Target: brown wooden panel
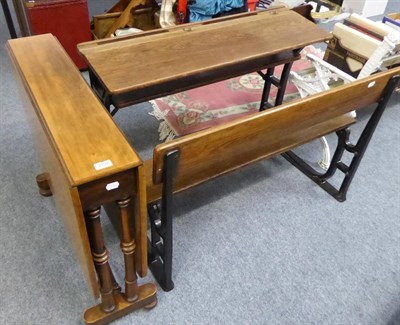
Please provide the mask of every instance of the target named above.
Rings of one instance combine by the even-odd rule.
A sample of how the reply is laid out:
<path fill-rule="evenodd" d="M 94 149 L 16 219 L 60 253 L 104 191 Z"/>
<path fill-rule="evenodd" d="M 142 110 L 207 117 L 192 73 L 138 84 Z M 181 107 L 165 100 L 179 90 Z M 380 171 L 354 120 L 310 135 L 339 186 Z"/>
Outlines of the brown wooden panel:
<path fill-rule="evenodd" d="M 400 73 L 400 67 L 346 85 L 274 108 L 242 118 L 230 123 L 205 130 L 159 145 L 154 149 L 153 168 L 153 182 L 156 184 L 161 182 L 163 166 L 163 158 L 165 153 L 175 148 L 179 148 L 181 152 L 177 174 L 177 181 L 190 178 L 203 180 L 220 174 L 227 170 L 234 169 L 251 161 L 287 150 L 295 143 L 300 135 L 300 141 L 307 140 L 307 132 L 313 133 L 313 127 L 318 124 L 323 123 L 353 110 L 377 101 L 391 76 Z"/>
<path fill-rule="evenodd" d="M 71 246 L 80 265 L 89 288 L 95 298 L 99 298 L 99 287 L 94 267 L 89 243 L 81 204 L 76 186 L 71 188 L 69 180 L 57 155 L 47 137 L 25 91 L 23 91 L 23 86 L 20 79 L 16 78 L 20 88 L 20 95 L 30 127 L 33 141 L 41 163 L 42 170 L 38 170 L 38 174 L 45 171 L 50 177 L 50 186 L 57 209 L 60 215 Z M 34 177 L 32 174 L 32 182 L 34 182 Z"/>
<path fill-rule="evenodd" d="M 121 108 L 148 100 L 157 98 L 201 86 L 239 76 L 256 71 L 295 61 L 301 58 L 300 54 L 291 52 L 284 52 L 250 61 L 240 65 L 234 64 L 216 69 L 207 73 L 201 73 L 200 75 L 190 76 L 182 76 L 181 78 L 155 85 L 147 87 L 134 91 L 112 96 L 112 102 L 116 107 Z"/>
<path fill-rule="evenodd" d="M 211 22 L 188 24 L 169 29 L 168 32 L 156 32 L 123 38 L 114 41 L 94 42 L 78 45 L 79 50 L 89 65 L 99 78 L 110 94 L 120 94 L 179 79 L 185 76 L 201 75 L 225 66 L 246 64 L 247 62 L 276 54 L 301 48 L 307 45 L 332 38 L 330 34 L 297 13 L 287 9 L 281 9 L 238 15 L 231 19 L 223 19 Z"/>
<path fill-rule="evenodd" d="M 283 137 L 276 146 L 272 147 L 261 155 L 252 159 L 250 159 L 241 164 L 233 166 L 223 166 L 227 168 L 219 171 L 215 170 L 214 173 L 193 175 L 188 174 L 177 178 L 174 184 L 174 192 L 178 192 L 189 188 L 199 184 L 217 176 L 230 172 L 253 162 L 279 154 L 330 133 L 342 129 L 355 123 L 355 119 L 347 115 L 343 115 L 338 117 L 311 127 L 307 129 L 299 130 Z M 144 166 L 146 171 L 147 193 L 148 202 L 152 202 L 161 198 L 162 190 L 162 184 L 154 184 L 152 176 L 153 168 L 153 160 L 149 160 L 144 162 Z"/>
<path fill-rule="evenodd" d="M 104 37 L 117 18 L 120 16 L 121 12 L 112 12 L 114 13 L 110 13 L 98 15 L 94 15 L 93 17 L 94 33 L 95 37 L 99 39 L 104 38 Z"/>
<path fill-rule="evenodd" d="M 81 185 L 78 187 L 82 205 L 84 210 L 91 210 L 108 203 L 123 199 L 127 197 L 136 195 L 137 191 L 136 184 L 137 180 L 136 179 L 135 170 L 130 170 L 119 173 L 91 182 Z M 107 186 L 113 185 L 117 185 L 118 182 L 118 187 L 114 189 L 107 189 Z"/>
<path fill-rule="evenodd" d="M 56 154 L 64 165 L 71 186 L 76 186 L 121 171 L 138 166 L 141 161 L 122 133 L 82 77 L 79 71 L 56 39 L 50 33 L 31 37 L 9 40 L 7 46 L 11 57 L 15 63 L 29 97 Z M 108 160 L 112 161 L 112 167 L 96 170 L 93 164 Z"/>

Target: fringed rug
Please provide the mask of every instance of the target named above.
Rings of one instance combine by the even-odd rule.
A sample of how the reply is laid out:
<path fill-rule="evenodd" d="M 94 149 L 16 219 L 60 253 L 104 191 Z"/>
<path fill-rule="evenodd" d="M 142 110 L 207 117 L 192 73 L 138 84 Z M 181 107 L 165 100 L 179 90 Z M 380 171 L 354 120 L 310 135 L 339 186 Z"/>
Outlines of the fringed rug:
<path fill-rule="evenodd" d="M 186 91 L 154 100 L 150 101 L 153 107 L 153 112 L 150 114 L 156 117 L 160 122 L 159 130 L 160 140 L 165 141 L 211 127 L 221 123 L 225 123 L 246 115 L 258 112 L 264 83 L 263 80 L 257 73 L 253 73 L 220 82 Z M 294 63 L 292 67 L 292 71 L 299 71 L 310 67 L 310 63 L 305 58 L 305 54 L 312 53 L 322 57 L 321 51 L 311 46 L 307 46 L 302 52 L 302 58 Z M 295 86 L 289 82 L 285 94 L 285 102 L 299 97 L 298 92 Z M 275 87 L 271 87 L 270 97 L 272 103 L 277 91 Z M 274 74 L 279 76 L 284 66 L 277 66 Z"/>

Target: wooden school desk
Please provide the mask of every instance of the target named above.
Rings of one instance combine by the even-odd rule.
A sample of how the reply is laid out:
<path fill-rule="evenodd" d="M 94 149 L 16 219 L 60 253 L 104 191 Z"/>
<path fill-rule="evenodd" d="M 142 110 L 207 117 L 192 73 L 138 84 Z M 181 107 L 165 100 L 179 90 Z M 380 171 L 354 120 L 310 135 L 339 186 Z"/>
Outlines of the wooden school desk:
<path fill-rule="evenodd" d="M 283 98 L 287 78 L 280 83 L 272 75 L 274 66 L 285 64 L 284 72 L 288 75 L 292 62 L 300 57 L 299 52 L 305 46 L 330 39 L 331 35 L 295 11 L 284 8 L 247 13 L 202 22 L 183 25 L 127 36 L 83 43 L 78 45 L 78 50 L 88 65 L 90 74 L 92 87 L 107 107 L 114 106 L 116 110 L 134 104 L 181 91 L 209 84 L 244 74 L 269 68 L 265 74 L 259 72 L 266 81 L 261 103 L 261 109 L 271 105 L 267 103 L 270 86 L 275 84 L 279 89 L 276 104 L 280 104 Z"/>

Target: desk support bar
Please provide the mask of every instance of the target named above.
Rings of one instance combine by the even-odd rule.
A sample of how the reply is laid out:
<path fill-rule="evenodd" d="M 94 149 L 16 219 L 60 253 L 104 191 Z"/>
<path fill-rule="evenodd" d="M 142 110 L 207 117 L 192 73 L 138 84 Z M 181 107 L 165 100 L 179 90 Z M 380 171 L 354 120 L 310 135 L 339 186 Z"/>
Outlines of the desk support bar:
<path fill-rule="evenodd" d="M 364 154 L 367 148 L 371 138 L 377 126 L 386 107 L 391 95 L 400 81 L 400 76 L 398 75 L 391 78 L 384 90 L 376 108 L 367 123 L 356 144 L 352 144 L 349 139 L 350 133 L 350 129 L 344 129 L 337 132 L 338 140 L 337 146 L 329 168 L 325 173 L 320 173 L 315 170 L 297 155 L 290 151 L 281 155 L 286 159 L 327 192 L 340 202 L 345 201 L 347 192 Z M 327 181 L 334 176 L 337 170 L 341 171 L 344 175 L 341 185 L 338 189 Z M 347 165 L 341 160 L 345 151 L 354 155 L 349 165 Z"/>

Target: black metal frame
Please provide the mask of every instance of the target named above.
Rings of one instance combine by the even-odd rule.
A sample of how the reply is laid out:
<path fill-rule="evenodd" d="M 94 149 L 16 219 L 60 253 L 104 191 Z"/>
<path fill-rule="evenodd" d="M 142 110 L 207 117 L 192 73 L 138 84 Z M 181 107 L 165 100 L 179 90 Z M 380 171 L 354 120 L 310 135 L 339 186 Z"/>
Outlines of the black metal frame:
<path fill-rule="evenodd" d="M 399 84 L 400 76 L 395 76 L 390 79 L 383 92 L 377 106 L 368 121 L 355 145 L 349 141 L 350 133 L 350 129 L 343 129 L 337 132 L 338 140 L 337 146 L 330 165 L 328 169 L 325 173 L 320 173 L 315 170 L 302 159 L 294 153 L 289 151 L 281 155 L 301 171 L 318 185 L 340 202 L 345 201 L 347 192 L 364 154 L 375 130 L 386 107 L 390 97 L 395 88 Z M 344 175 L 341 185 L 338 189 L 327 181 L 336 173 L 337 170 L 341 171 Z M 341 160 L 345 151 L 353 155 L 351 162 L 348 166 Z"/>
<path fill-rule="evenodd" d="M 7 1 L 8 0 L 1 0 L 1 4 L 3 11 L 4 15 L 7 25 L 11 38 L 13 39 L 17 38 L 17 36 L 16 32 L 12 18 L 9 7 Z"/>
<path fill-rule="evenodd" d="M 260 111 L 277 106 L 282 104 L 284 96 L 292 65 L 293 65 L 294 61 L 290 61 L 292 62 L 285 63 L 280 77 L 279 79 L 274 75 L 275 67 L 268 68 L 266 72 L 259 71 L 257 72 L 265 81 L 262 95 L 260 105 Z M 276 96 L 274 105 L 268 102 L 271 88 L 272 85 L 278 88 L 278 91 Z M 301 51 L 296 49 L 295 54 Z"/>
<path fill-rule="evenodd" d="M 179 150 L 176 149 L 167 153 L 164 157 L 163 186 L 162 199 L 148 204 L 148 209 L 151 231 L 151 236 L 149 243 L 148 264 L 154 276 L 164 291 L 169 291 L 174 288 L 174 284 L 172 280 L 172 263 L 173 241 L 172 215 L 173 203 L 173 182 L 179 159 Z"/>

